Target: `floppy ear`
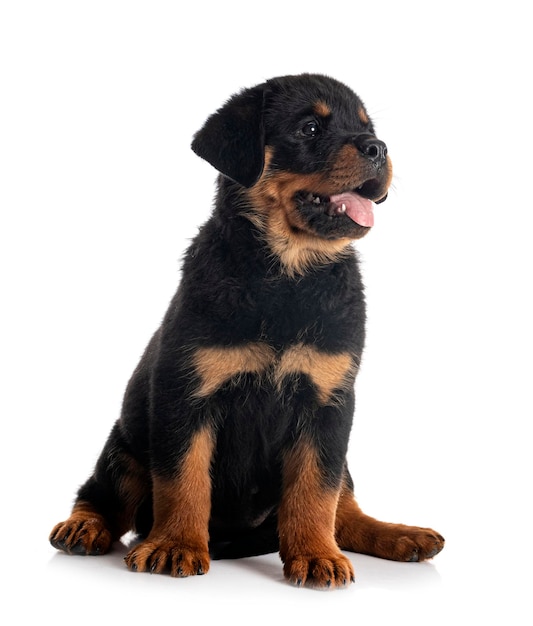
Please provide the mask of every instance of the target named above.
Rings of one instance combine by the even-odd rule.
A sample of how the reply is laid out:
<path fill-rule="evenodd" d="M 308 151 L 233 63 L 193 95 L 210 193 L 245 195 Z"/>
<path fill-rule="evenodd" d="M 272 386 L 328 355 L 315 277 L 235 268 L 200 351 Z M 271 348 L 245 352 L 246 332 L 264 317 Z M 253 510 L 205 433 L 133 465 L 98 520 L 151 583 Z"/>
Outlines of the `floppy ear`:
<path fill-rule="evenodd" d="M 224 175 L 246 187 L 251 187 L 259 178 L 264 168 L 264 136 L 263 113 L 265 94 L 265 86 L 258 86 L 241 92 L 235 95 L 216 112 L 209 117 L 202 128 L 194 136 L 191 147 L 196 154 L 207 161 Z"/>

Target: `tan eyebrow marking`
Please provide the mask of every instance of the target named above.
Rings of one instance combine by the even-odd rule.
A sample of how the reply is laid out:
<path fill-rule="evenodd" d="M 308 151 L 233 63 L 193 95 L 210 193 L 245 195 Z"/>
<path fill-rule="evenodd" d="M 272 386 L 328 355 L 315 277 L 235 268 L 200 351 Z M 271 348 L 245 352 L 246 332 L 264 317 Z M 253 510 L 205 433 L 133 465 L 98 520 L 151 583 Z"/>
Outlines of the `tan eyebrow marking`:
<path fill-rule="evenodd" d="M 323 101 L 317 101 L 314 106 L 313 109 L 316 114 L 322 117 L 327 117 L 331 115 L 331 108 Z"/>
<path fill-rule="evenodd" d="M 358 111 L 358 116 L 362 123 L 366 125 L 370 122 L 369 118 L 364 108 L 360 107 Z"/>

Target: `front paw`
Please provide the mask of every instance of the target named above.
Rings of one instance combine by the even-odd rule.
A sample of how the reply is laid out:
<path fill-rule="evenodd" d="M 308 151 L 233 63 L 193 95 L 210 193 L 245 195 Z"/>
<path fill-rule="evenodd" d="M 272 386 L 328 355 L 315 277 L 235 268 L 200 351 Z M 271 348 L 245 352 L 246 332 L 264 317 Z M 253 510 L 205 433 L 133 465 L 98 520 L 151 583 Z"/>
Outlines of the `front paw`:
<path fill-rule="evenodd" d="M 298 586 L 306 585 L 311 587 L 318 588 L 343 587 L 355 580 L 353 568 L 350 560 L 340 552 L 336 554 L 315 556 L 303 555 L 290 556 L 284 560 L 284 575 L 290 582 Z"/>
<path fill-rule="evenodd" d="M 210 560 L 207 547 L 193 546 L 187 546 L 171 540 L 151 540 L 147 539 L 132 549 L 124 559 L 129 570 L 154 573 L 162 573 L 167 572 L 174 577 L 185 577 L 205 574 L 209 570 Z"/>

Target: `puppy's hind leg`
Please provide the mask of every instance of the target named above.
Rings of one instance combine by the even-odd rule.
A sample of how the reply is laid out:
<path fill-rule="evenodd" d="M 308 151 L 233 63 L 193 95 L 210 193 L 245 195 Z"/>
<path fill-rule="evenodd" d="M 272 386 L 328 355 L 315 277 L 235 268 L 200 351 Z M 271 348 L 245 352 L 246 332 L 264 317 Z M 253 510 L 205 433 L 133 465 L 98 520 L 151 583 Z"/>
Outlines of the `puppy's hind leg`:
<path fill-rule="evenodd" d="M 77 500 L 70 516 L 66 521 L 58 523 L 51 531 L 49 539 L 52 546 L 69 554 L 90 555 L 98 555 L 107 553 L 113 541 L 113 537 L 103 516 L 97 512 L 96 508 L 89 502 Z"/>
<path fill-rule="evenodd" d="M 350 477 L 346 476 L 337 507 L 335 529 L 336 540 L 341 549 L 397 561 L 422 561 L 432 558 L 444 548 L 445 539 L 433 529 L 382 522 L 364 514 L 356 502 L 352 491 Z"/>
<path fill-rule="evenodd" d="M 56 548 L 70 554 L 87 555 L 100 555 L 109 551 L 113 542 L 134 527 L 136 514 L 141 506 L 151 497 L 149 475 L 141 465 L 129 453 L 121 436 L 119 423 L 117 421 L 97 463 L 94 473 L 80 489 L 70 516 L 67 520 L 56 525 L 49 536 L 50 543 Z"/>

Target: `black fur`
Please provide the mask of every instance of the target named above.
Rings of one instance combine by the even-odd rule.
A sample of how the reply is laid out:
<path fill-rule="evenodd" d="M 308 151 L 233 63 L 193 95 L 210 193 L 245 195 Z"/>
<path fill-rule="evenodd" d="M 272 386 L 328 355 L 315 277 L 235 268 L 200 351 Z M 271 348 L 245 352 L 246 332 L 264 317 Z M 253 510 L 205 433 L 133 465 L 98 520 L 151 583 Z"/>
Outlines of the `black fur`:
<path fill-rule="evenodd" d="M 210 550 L 215 558 L 240 556 L 278 549 L 278 511 L 285 487 L 284 461 L 302 440 L 316 453 L 323 493 L 352 490 L 345 459 L 354 406 L 353 372 L 346 373 L 346 383 L 319 393 L 321 372 L 306 373 L 307 361 L 303 360 L 302 371 L 286 368 L 281 378 L 275 376 L 283 355 L 296 346 L 310 347 L 319 355 L 347 355 L 356 368 L 362 354 L 365 332 L 365 303 L 357 259 L 349 244 L 330 254 L 328 246 L 364 235 L 369 230 L 338 210 L 329 196 L 358 188 L 358 195 L 378 201 L 385 197 L 391 176 L 384 143 L 378 141 L 360 99 L 343 84 L 318 74 L 276 78 L 232 97 L 197 133 L 191 147 L 220 171 L 214 212 L 185 253 L 181 283 L 160 326 L 146 350 L 127 387 L 121 415 L 113 429 L 90 479 L 80 488 L 76 505 L 102 517 L 98 532 L 108 532 L 114 540 L 131 527 L 146 537 L 153 527 L 153 479 L 179 480 L 181 467 L 197 433 L 206 426 L 215 434 L 215 450 L 211 464 Z M 204 348 L 228 349 L 260 344 L 267 347 L 272 362 L 260 374 L 244 368 L 215 385 L 210 394 L 196 393 L 204 381 L 194 359 Z M 67 522 L 52 531 L 51 544 L 66 551 L 95 553 L 108 549 L 96 539 L 89 541 L 76 524 Z M 302 236 L 317 242 L 317 252 L 308 257 Z M 283 228 L 272 221 L 271 204 L 279 213 Z M 291 266 L 294 251 L 304 260 Z M 279 202 L 273 199 L 278 192 L 290 194 Z M 287 257 L 277 251 L 277 245 L 286 246 Z M 318 180 L 322 189 L 305 188 Z M 348 154 L 354 165 L 344 168 Z M 197 574 L 206 566 L 196 565 Z M 152 569 L 159 565 L 154 556 Z"/>

